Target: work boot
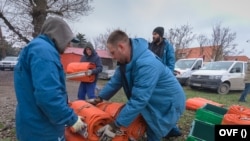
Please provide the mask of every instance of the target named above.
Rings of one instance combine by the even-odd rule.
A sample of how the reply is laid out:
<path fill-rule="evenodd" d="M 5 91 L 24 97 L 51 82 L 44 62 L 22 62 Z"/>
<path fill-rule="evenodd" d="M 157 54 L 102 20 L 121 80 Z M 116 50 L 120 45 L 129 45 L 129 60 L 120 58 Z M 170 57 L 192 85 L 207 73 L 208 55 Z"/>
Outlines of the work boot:
<path fill-rule="evenodd" d="M 167 136 L 165 138 L 173 137 L 177 137 L 182 135 L 181 131 L 180 130 L 176 125 L 175 127 L 171 129 Z"/>

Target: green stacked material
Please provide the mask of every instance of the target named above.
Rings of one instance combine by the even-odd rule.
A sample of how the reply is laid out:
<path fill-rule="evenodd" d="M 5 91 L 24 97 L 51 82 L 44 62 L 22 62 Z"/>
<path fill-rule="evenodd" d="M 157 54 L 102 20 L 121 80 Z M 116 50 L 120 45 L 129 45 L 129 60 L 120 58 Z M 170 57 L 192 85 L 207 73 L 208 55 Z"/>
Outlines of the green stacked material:
<path fill-rule="evenodd" d="M 195 119 L 192 123 L 190 132 L 188 137 L 186 141 L 214 141 L 214 124 L 213 124 L 206 122 L 205 122 Z"/>
<path fill-rule="evenodd" d="M 228 110 L 222 107 L 220 107 L 207 103 L 204 107 L 197 109 L 196 113 L 195 118 L 202 121 L 207 122 L 214 124 L 221 124 L 222 121 L 224 116 L 227 112 Z"/>

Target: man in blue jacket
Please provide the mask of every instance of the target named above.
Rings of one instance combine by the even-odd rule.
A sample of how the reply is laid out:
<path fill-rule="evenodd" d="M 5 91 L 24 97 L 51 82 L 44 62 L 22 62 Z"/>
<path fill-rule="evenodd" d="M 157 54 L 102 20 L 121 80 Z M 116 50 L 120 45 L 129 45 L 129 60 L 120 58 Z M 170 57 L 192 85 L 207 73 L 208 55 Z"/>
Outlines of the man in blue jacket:
<path fill-rule="evenodd" d="M 77 116 L 74 112 L 68 105 L 68 100 L 65 82 L 65 74 L 60 60 L 60 56 L 73 38 L 73 33 L 65 21 L 57 17 L 48 17 L 41 28 L 41 34 L 35 38 L 24 48 L 20 54 L 18 62 L 14 70 L 14 84 L 17 101 L 16 112 L 16 133 L 18 141 L 65 141 L 64 132 L 65 134 L 65 126 L 72 127 L 73 131 L 78 132 L 87 126 L 81 119 L 81 117 Z"/>
<path fill-rule="evenodd" d="M 163 37 L 164 35 L 164 28 L 162 27 L 157 27 L 153 30 L 152 35 L 153 33 L 153 40 L 151 44 L 150 42 L 149 48 L 152 52 L 156 54 L 159 58 L 161 58 L 162 63 L 169 68 L 172 72 L 174 75 L 175 59 L 175 55 L 173 46 Z M 180 130 L 176 125 L 171 131 L 168 136 L 169 137 L 175 136 L 179 136 L 182 134 Z"/>
<path fill-rule="evenodd" d="M 114 75 L 101 91 L 96 99 L 88 101 L 93 104 L 97 104 L 103 100 L 108 100 L 118 92 L 122 86 L 128 99 L 125 105 L 121 110 L 114 122 L 106 125 L 99 130 L 98 132 L 101 138 L 113 138 L 119 130 L 119 127 L 128 127 L 140 113 L 147 123 L 147 141 L 159 141 L 168 134 L 171 129 L 175 126 L 185 109 L 185 94 L 183 89 L 171 71 L 161 62 L 159 58 L 148 49 L 148 44 L 146 40 L 141 38 L 130 39 L 125 32 L 118 30 L 114 30 L 110 35 L 107 41 L 107 46 L 111 55 L 118 61 L 119 65 L 116 70 Z"/>
<path fill-rule="evenodd" d="M 161 59 L 162 63 L 166 65 L 172 72 L 173 73 L 174 73 L 175 61 L 175 54 L 174 50 L 173 45 L 166 40 L 163 36 L 164 36 L 164 28 L 162 27 L 156 27 L 153 31 L 153 39 L 152 43 L 149 44 L 149 49 L 154 53 Z"/>
<path fill-rule="evenodd" d="M 89 42 L 87 42 L 84 49 L 82 58 L 81 58 L 80 62 L 90 62 L 96 65 L 96 68 L 88 71 L 87 75 L 95 75 L 95 79 L 94 82 L 80 82 L 78 93 L 78 99 L 83 100 L 85 100 L 87 93 L 88 99 L 91 99 L 96 98 L 95 91 L 96 85 L 98 78 L 98 73 L 99 75 L 100 71 L 101 73 L 103 68 L 101 59 L 98 55 L 94 49 L 92 44 Z"/>

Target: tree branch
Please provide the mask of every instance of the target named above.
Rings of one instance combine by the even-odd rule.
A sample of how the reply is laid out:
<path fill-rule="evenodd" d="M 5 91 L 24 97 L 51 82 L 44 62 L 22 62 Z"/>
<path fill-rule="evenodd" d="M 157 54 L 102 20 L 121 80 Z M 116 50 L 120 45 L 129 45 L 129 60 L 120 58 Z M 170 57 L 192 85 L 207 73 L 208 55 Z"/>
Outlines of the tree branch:
<path fill-rule="evenodd" d="M 19 38 L 27 43 L 30 41 L 19 32 L 15 29 L 16 28 L 12 26 L 12 25 L 3 14 L 4 13 L 0 12 L 0 17 L 8 27 L 8 28 L 16 34 L 17 34 L 17 35 Z"/>

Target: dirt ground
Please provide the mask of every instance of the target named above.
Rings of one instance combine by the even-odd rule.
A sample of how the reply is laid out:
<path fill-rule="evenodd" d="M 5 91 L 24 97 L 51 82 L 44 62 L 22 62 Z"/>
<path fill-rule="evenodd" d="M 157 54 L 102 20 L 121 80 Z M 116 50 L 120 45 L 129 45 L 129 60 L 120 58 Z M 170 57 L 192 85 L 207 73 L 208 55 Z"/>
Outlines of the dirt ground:
<path fill-rule="evenodd" d="M 15 133 L 13 132 L 15 128 L 15 114 L 16 100 L 14 88 L 13 83 L 13 71 L 9 71 L 7 70 L 5 71 L 0 71 L 0 141 L 2 141 L 2 139 L 7 138 L 11 139 L 11 141 L 15 141 L 16 140 Z M 77 98 L 77 94 L 79 83 L 71 81 L 67 81 L 67 89 L 69 97 L 69 99 L 73 101 L 74 100 Z"/>

